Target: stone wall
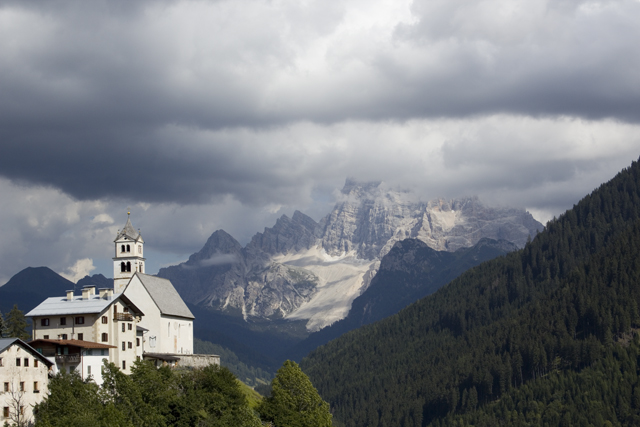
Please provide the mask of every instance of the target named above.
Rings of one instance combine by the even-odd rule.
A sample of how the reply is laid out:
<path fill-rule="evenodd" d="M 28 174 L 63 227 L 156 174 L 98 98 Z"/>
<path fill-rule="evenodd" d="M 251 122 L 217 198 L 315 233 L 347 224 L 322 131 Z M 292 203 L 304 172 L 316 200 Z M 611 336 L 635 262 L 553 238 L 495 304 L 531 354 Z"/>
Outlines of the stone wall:
<path fill-rule="evenodd" d="M 180 359 L 177 365 L 181 367 L 185 367 L 202 368 L 212 364 L 220 365 L 220 356 L 216 355 L 200 354 L 176 354 L 172 355 Z"/>

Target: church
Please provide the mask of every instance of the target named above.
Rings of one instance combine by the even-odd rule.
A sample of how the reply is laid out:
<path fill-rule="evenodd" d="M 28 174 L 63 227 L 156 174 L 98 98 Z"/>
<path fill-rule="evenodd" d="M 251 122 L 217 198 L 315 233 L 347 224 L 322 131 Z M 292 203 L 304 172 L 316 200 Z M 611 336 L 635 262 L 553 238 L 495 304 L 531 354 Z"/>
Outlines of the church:
<path fill-rule="evenodd" d="M 193 315 L 169 280 L 145 274 L 144 242 L 140 232 L 135 230 L 128 217 L 124 228 L 119 232 L 114 241 L 115 245 L 114 268 L 114 293 L 122 294 L 130 300 L 135 302 L 136 306 L 144 313 L 137 326 L 142 333 L 143 341 L 143 352 L 152 353 L 193 354 Z"/>
<path fill-rule="evenodd" d="M 123 230 L 118 230 L 114 243 L 114 287 L 96 290 L 92 285 L 82 289 L 81 295 L 74 295 L 74 290 L 68 290 L 66 296 L 49 297 L 26 315 L 32 319 L 33 328 L 31 346 L 54 363 L 57 369 L 69 372 L 77 370 L 83 378 L 92 377 L 97 384 L 102 384 L 101 367 L 104 360 L 113 363 L 128 375 L 134 360 L 152 360 L 156 365 L 163 364 L 197 367 L 220 363 L 219 355 L 193 355 L 193 331 L 195 318 L 170 281 L 145 273 L 144 243 L 140 231 L 133 228 L 129 214 Z"/>

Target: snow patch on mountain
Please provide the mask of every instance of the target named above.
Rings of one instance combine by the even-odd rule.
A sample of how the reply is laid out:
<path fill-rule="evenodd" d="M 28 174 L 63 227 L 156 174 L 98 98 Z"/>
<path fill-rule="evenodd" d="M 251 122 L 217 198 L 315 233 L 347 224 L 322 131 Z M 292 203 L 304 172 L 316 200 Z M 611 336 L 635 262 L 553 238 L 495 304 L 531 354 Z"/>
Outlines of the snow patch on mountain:
<path fill-rule="evenodd" d="M 273 261 L 277 263 L 304 268 L 318 277 L 315 293 L 310 300 L 304 302 L 295 310 L 284 317 L 291 320 L 308 320 L 307 329 L 312 332 L 323 328 L 343 318 L 348 314 L 352 301 L 362 293 L 366 275 L 378 262 L 358 258 L 355 251 L 345 252 L 336 256 L 332 256 L 319 246 L 315 246 L 307 250 L 273 257 Z"/>

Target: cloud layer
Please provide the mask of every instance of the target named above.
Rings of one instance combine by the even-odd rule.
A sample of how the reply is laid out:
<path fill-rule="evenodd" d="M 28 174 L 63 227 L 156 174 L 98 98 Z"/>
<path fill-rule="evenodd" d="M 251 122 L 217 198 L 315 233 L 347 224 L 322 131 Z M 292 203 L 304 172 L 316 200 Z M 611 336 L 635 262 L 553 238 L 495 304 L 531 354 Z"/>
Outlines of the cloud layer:
<path fill-rule="evenodd" d="M 477 194 L 491 202 L 527 207 L 543 221 L 567 208 L 640 155 L 640 49 L 640 2 L 633 0 L 592 1 L 496 0 L 467 1 L 423 0 L 188 1 L 150 0 L 141 2 L 56 0 L 45 2 L 0 1 L 0 176 L 6 205 L 0 213 L 6 231 L 1 232 L 0 280 L 37 261 L 71 275 L 88 256 L 100 272 L 108 274 L 110 249 L 98 249 L 120 225 L 125 205 L 139 206 L 139 227 L 151 231 L 160 264 L 196 251 L 215 228 L 224 228 L 243 242 L 281 214 L 300 209 L 319 219 L 331 207 L 332 193 L 348 176 L 412 189 L 425 198 Z"/>

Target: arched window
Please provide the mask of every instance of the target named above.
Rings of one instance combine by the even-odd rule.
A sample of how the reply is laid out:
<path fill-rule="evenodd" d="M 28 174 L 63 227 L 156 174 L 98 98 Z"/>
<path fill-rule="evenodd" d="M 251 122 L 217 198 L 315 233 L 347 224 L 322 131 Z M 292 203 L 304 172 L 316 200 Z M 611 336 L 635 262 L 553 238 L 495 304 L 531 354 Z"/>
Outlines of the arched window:
<path fill-rule="evenodd" d="M 131 272 L 131 262 L 127 262 L 126 266 L 126 270 L 127 272 Z"/>
<path fill-rule="evenodd" d="M 121 248 L 121 252 L 125 252 L 125 245 L 122 245 Z"/>
<path fill-rule="evenodd" d="M 121 272 L 126 272 L 126 266 L 124 262 L 121 262 Z"/>
<path fill-rule="evenodd" d="M 126 248 L 127 250 L 125 251 L 130 252 L 130 245 L 128 244 L 127 243 Z"/>

